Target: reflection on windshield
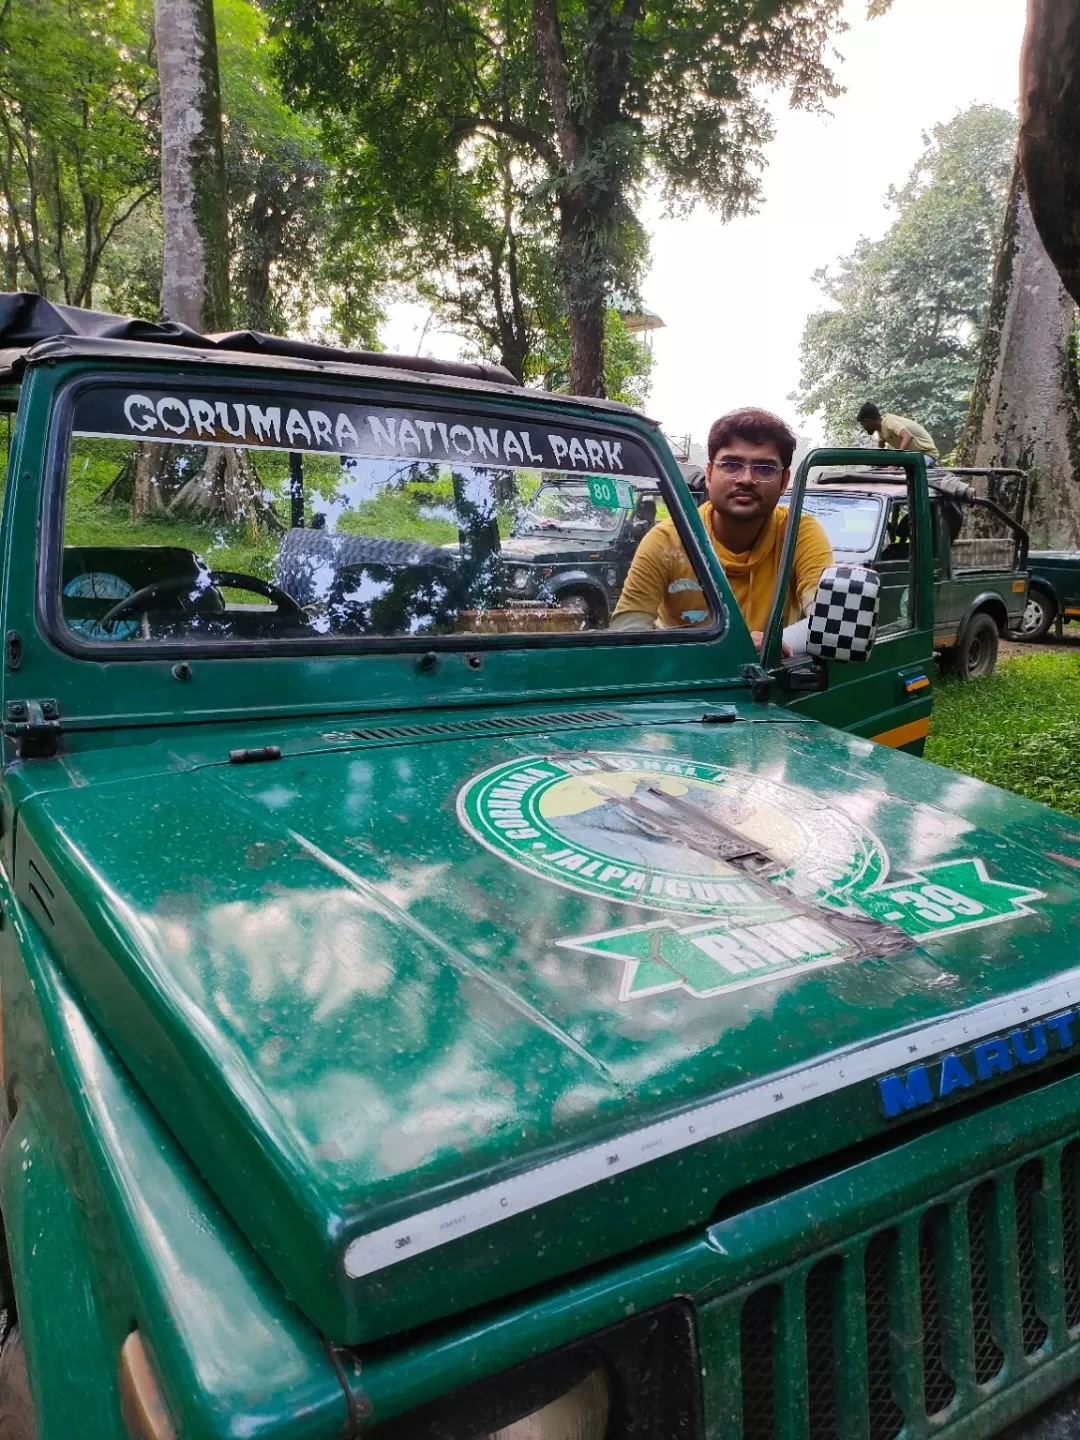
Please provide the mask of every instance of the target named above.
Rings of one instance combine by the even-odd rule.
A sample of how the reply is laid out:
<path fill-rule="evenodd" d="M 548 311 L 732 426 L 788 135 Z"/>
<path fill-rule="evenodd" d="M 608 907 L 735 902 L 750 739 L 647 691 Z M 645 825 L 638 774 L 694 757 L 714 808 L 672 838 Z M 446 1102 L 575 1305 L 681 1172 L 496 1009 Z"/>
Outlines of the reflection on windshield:
<path fill-rule="evenodd" d="M 875 497 L 807 492 L 804 498 L 804 510 L 814 516 L 824 528 L 834 551 L 840 551 L 864 553 L 872 549 L 876 540 L 881 512 L 881 501 Z"/>
<path fill-rule="evenodd" d="M 515 522 L 512 533 L 516 536 L 554 531 L 575 532 L 612 532 L 618 529 L 622 516 L 620 510 L 602 509 L 594 504 L 587 488 L 579 485 L 567 486 L 542 484 L 532 501 Z"/>
<path fill-rule="evenodd" d="M 625 464 L 630 442 L 578 439 L 571 433 L 455 426 L 443 421 L 365 418 L 384 447 L 437 448 L 472 450 L 459 458 L 299 449 L 200 441 L 186 432 L 170 440 L 108 433 L 101 413 L 87 404 L 88 422 L 70 440 L 64 500 L 64 552 L 58 604 L 67 628 L 82 641 L 111 644 L 199 638 L 208 642 L 347 637 L 575 634 L 607 630 L 639 542 L 657 522 L 657 476 L 593 469 L 596 459 Z M 218 406 L 164 396 L 152 411 L 173 427 L 216 424 Z M 305 438 L 297 420 L 247 405 L 245 425 L 265 438 Z M 309 437 L 328 441 L 360 432 L 343 411 L 332 431 L 330 412 L 307 411 Z M 150 400 L 130 396 L 124 411 L 137 431 L 150 424 Z M 554 467 L 547 452 L 582 467 L 576 474 Z M 588 537 L 588 555 L 580 544 L 561 549 L 560 538 Z M 649 453 L 639 449 L 638 468 L 648 470 Z M 240 406 L 224 415 L 239 428 Z"/>

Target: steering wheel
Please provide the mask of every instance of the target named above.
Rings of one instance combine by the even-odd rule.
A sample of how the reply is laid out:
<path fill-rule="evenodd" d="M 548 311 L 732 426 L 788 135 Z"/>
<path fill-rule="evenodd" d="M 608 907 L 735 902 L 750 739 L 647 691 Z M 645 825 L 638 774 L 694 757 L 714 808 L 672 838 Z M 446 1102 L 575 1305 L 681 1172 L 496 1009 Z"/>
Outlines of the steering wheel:
<path fill-rule="evenodd" d="M 118 602 L 97 623 L 102 628 L 110 626 L 130 615 L 144 615 L 158 599 L 185 591 L 191 591 L 210 587 L 239 589 L 259 594 L 274 602 L 278 614 L 303 623 L 308 624 L 308 616 L 297 602 L 283 589 L 259 577 L 237 572 L 211 570 L 200 574 L 199 580 L 204 584 L 195 583 L 190 575 L 169 577 L 142 587 Z"/>

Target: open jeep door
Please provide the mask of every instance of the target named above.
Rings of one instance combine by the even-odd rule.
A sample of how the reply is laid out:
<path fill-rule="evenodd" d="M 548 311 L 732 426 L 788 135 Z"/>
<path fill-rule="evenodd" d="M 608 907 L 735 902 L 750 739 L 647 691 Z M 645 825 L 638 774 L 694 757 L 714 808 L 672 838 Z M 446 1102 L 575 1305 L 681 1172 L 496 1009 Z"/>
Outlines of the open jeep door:
<path fill-rule="evenodd" d="M 920 755 L 930 728 L 934 673 L 934 558 L 926 468 L 921 453 L 837 449 L 812 451 L 799 466 L 789 497 L 792 515 L 772 613 L 763 648 L 763 668 L 774 680 L 773 694 L 777 700 L 830 725 Z M 848 663 L 819 660 L 804 654 L 787 660 L 782 657 L 783 611 L 810 471 L 822 466 L 895 468 L 897 498 L 906 498 L 907 532 L 904 544 L 880 550 L 881 607 L 876 637 L 868 655 Z M 880 546 L 882 528 L 888 524 L 888 504 L 882 506 L 872 542 Z"/>

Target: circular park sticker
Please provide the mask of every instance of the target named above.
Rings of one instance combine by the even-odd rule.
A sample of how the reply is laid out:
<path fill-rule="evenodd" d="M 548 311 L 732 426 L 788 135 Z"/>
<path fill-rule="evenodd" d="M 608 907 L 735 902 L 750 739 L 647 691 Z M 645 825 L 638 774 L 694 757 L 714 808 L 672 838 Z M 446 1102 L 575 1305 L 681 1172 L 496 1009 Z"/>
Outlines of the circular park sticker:
<path fill-rule="evenodd" d="M 771 908 L 768 896 L 746 878 L 747 867 L 763 869 L 793 894 L 834 896 L 843 903 L 847 892 L 881 883 L 888 863 L 877 838 L 810 792 L 761 775 L 645 752 L 611 751 L 535 757 L 499 765 L 471 779 L 458 794 L 458 811 L 462 824 L 485 846 L 521 868 L 580 892 L 631 905 L 708 916 Z"/>

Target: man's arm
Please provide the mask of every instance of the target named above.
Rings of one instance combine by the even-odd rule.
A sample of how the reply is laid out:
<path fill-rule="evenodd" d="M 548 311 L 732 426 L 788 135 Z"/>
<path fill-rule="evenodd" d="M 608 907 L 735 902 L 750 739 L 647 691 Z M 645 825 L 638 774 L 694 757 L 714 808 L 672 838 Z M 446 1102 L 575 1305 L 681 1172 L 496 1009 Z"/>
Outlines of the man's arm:
<path fill-rule="evenodd" d="M 670 566 L 668 558 L 671 542 L 659 526 L 654 526 L 645 536 L 639 544 L 609 626 L 609 630 L 647 630 L 655 627 L 668 583 Z"/>
<path fill-rule="evenodd" d="M 900 434 L 900 440 L 899 449 L 903 451 L 907 451 L 911 449 L 914 442 L 914 438 L 911 432 L 906 428 L 902 428 Z"/>
<path fill-rule="evenodd" d="M 803 618 L 809 617 L 824 568 L 833 564 L 833 555 L 830 542 L 824 528 L 814 516 L 804 513 L 801 517 L 793 564 L 793 588 Z"/>

